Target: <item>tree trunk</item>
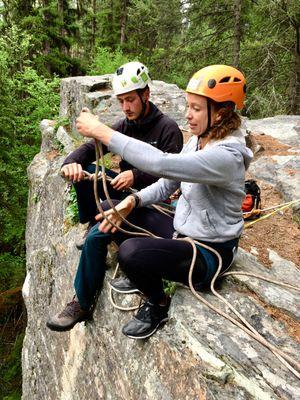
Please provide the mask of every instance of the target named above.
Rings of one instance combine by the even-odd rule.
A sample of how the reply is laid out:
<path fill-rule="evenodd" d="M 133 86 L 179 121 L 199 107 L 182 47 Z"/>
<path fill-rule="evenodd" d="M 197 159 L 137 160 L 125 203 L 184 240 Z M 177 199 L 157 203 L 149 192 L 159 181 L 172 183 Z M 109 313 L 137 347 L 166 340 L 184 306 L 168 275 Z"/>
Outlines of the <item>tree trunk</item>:
<path fill-rule="evenodd" d="M 4 0 L 1 2 L 3 3 L 2 16 L 4 24 L 5 25 L 11 25 L 11 21 L 12 21 L 9 10 L 9 2 L 7 2 Z"/>
<path fill-rule="evenodd" d="M 235 22 L 234 29 L 234 34 L 233 55 L 233 66 L 237 67 L 239 66 L 240 48 L 241 38 L 242 34 L 241 23 L 242 1 L 243 0 L 235 0 L 234 3 L 234 18 Z"/>
<path fill-rule="evenodd" d="M 97 26 L 96 15 L 97 8 L 96 5 L 96 0 L 93 0 L 92 5 L 93 12 L 92 23 L 92 30 L 91 47 L 91 53 L 94 54 L 95 47 L 96 33 Z"/>
<path fill-rule="evenodd" d="M 59 30 L 59 33 L 62 39 L 63 38 L 67 36 L 66 28 L 65 30 L 64 26 L 64 21 L 65 7 L 64 0 L 58 0 L 57 4 L 58 16 L 59 20 L 60 18 L 61 26 Z M 60 52 L 66 55 L 69 55 L 69 53 L 68 49 L 64 44 L 62 40 L 58 40 L 58 45 Z"/>
<path fill-rule="evenodd" d="M 121 12 L 120 29 L 120 44 L 121 46 L 125 43 L 126 39 L 126 31 L 127 15 L 127 11 L 128 1 L 126 0 L 122 0 Z"/>
<path fill-rule="evenodd" d="M 107 17 L 108 24 L 108 28 L 109 34 L 107 35 L 109 46 L 112 47 L 114 46 L 114 39 L 113 41 L 114 35 L 114 13 L 113 0 L 110 0 L 109 3 L 109 9 Z"/>
<path fill-rule="evenodd" d="M 43 42 L 43 54 L 47 57 L 50 53 L 51 47 L 49 38 L 47 35 L 47 40 L 46 38 Z M 48 10 L 47 10 L 43 12 L 44 26 L 47 27 L 51 26 L 52 17 L 51 16 Z M 42 6 L 47 9 L 50 4 L 50 0 L 43 0 Z M 49 62 L 45 62 L 45 65 L 47 70 L 51 75 L 51 66 Z"/>
<path fill-rule="evenodd" d="M 295 55 L 295 60 L 294 64 L 295 68 L 292 75 L 291 84 L 291 113 L 296 115 L 300 115 L 300 25 L 293 24 L 294 27 L 296 32 Z"/>

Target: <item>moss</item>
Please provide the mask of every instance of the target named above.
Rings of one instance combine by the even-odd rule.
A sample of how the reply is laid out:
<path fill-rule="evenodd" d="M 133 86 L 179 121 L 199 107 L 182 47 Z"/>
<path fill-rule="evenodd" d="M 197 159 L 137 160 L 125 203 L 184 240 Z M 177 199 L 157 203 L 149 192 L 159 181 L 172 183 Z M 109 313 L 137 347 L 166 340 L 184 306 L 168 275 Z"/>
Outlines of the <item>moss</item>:
<path fill-rule="evenodd" d="M 65 225 L 68 227 L 76 225 L 79 222 L 78 211 L 77 201 L 76 192 L 73 186 L 72 186 L 70 191 L 68 195 L 68 205 L 66 210 Z"/>
<path fill-rule="evenodd" d="M 167 295 L 172 297 L 174 294 L 176 290 L 177 286 L 178 285 L 174 282 L 166 280 L 163 280 L 164 290 L 164 291 Z"/>
<path fill-rule="evenodd" d="M 21 399 L 22 378 L 21 357 L 22 347 L 24 336 L 25 326 L 22 331 L 18 333 L 13 344 L 8 346 L 1 341 L 2 343 L 0 348 L 1 358 L 3 365 L 1 365 L 0 382 L 2 395 L 3 400 L 14 400 Z M 9 349 L 11 353 L 7 354 Z"/>

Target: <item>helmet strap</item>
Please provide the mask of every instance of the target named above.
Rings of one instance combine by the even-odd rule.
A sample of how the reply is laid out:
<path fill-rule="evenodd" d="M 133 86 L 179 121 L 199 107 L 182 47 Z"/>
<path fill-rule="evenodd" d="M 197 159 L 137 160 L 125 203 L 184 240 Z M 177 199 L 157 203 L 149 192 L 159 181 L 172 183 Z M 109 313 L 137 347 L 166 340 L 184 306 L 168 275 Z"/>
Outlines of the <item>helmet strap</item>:
<path fill-rule="evenodd" d="M 143 93 L 139 90 L 137 90 L 137 93 L 141 101 L 142 105 L 142 110 L 138 118 L 138 119 L 142 119 L 145 115 L 146 110 L 147 106 L 147 102 L 143 99 L 142 94 Z"/>
<path fill-rule="evenodd" d="M 211 100 L 208 98 L 206 98 L 207 102 L 207 126 L 205 130 L 202 134 L 199 135 L 199 137 L 204 137 L 208 136 L 211 126 Z"/>

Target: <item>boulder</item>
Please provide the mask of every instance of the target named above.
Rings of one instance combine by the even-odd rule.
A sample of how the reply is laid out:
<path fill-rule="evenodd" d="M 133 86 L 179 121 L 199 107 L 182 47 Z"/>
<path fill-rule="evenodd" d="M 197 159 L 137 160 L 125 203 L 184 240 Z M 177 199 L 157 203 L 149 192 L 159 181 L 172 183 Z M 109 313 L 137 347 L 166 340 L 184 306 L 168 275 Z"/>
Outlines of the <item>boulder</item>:
<path fill-rule="evenodd" d="M 285 201 L 291 201 L 300 199 L 300 178 L 299 174 L 300 154 L 299 144 L 300 142 L 300 116 L 276 116 L 274 117 L 256 120 L 246 120 L 247 129 L 251 131 L 254 138 L 265 135 L 272 137 L 274 141 L 273 145 L 276 149 L 272 155 L 265 155 L 264 151 L 260 151 L 257 158 L 250 164 L 249 172 L 257 178 L 273 185 L 277 190 L 283 194 Z"/>
<path fill-rule="evenodd" d="M 23 295 L 27 309 L 28 319 L 22 354 L 23 376 L 23 400 L 80 400 L 84 399 L 123 400 L 262 399 L 298 399 L 300 389 L 299 380 L 267 349 L 239 328 L 195 298 L 187 287 L 178 287 L 172 300 L 169 322 L 147 341 L 132 341 L 121 334 L 121 328 L 133 314 L 114 309 L 109 300 L 108 282 L 113 272 L 109 269 L 95 309 L 93 321 L 78 324 L 69 332 L 59 333 L 50 331 L 45 325 L 48 316 L 62 309 L 73 296 L 73 281 L 80 254 L 73 243 L 82 228 L 67 222 L 68 184 L 58 174 L 65 155 L 76 143 L 76 134 L 73 128 L 76 115 L 83 105 L 92 106 L 100 112 L 105 122 L 112 121 L 112 117 L 106 106 L 112 99 L 108 97 L 108 78 L 103 77 L 70 78 L 62 80 L 62 97 L 61 115 L 70 118 L 72 128 L 58 134 L 52 122 L 45 121 L 41 124 L 43 139 L 40 152 L 34 159 L 28 169 L 30 185 L 26 234 L 27 256 L 27 273 L 23 288 Z M 300 353 L 299 338 L 298 310 L 299 292 L 257 279 L 238 275 L 221 279 L 217 290 L 270 342 L 293 357 Z M 269 270 L 259 263 L 256 257 L 240 249 L 233 269 L 252 272 L 292 284 L 299 281 L 299 270 L 296 265 L 281 258 L 271 251 L 273 265 Z M 159 81 L 154 92 L 153 100 L 164 111 L 172 110 L 172 116 L 183 126 L 184 93 L 174 86 Z M 233 315 L 226 305 L 209 291 L 200 295 L 219 309 Z M 136 300 L 130 295 L 117 299 L 124 304 L 130 304 Z"/>

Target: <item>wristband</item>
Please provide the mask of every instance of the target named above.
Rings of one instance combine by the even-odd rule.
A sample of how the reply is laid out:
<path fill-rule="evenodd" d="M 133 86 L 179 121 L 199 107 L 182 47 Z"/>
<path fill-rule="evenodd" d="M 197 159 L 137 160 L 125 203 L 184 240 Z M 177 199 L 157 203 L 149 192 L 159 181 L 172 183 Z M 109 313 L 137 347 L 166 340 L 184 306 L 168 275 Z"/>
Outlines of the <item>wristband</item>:
<path fill-rule="evenodd" d="M 135 193 L 132 193 L 131 196 L 133 196 L 135 201 L 135 203 L 134 208 L 138 208 L 140 205 L 141 199 L 139 195 Z"/>

